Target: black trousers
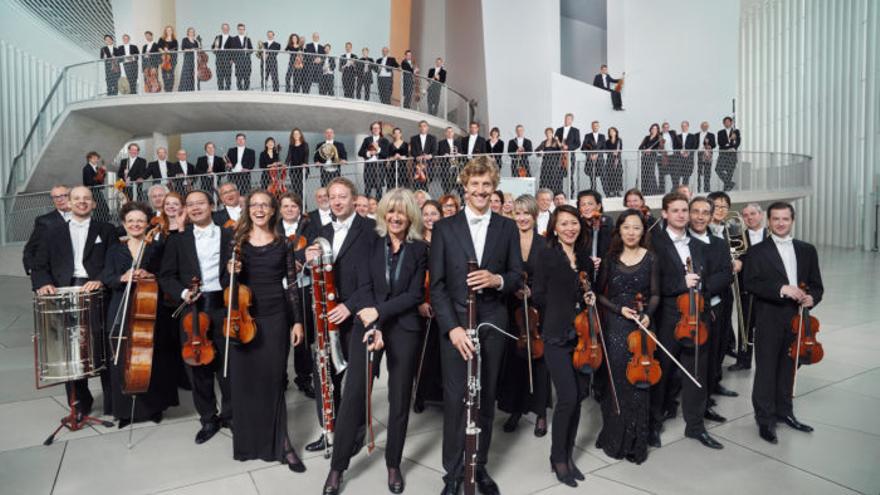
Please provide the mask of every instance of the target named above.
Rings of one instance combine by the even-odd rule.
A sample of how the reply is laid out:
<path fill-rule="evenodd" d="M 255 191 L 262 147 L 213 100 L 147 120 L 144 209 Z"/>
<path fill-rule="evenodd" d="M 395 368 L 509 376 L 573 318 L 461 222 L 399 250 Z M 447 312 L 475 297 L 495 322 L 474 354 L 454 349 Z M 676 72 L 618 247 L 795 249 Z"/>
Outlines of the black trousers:
<path fill-rule="evenodd" d="M 321 74 L 319 82 L 319 94 L 327 96 L 332 96 L 335 94 L 334 87 L 335 76 L 331 73 L 329 74 Z"/>
<path fill-rule="evenodd" d="M 422 334 L 391 327 L 383 330 L 384 354 L 387 358 L 389 414 L 388 421 L 388 438 L 385 451 L 386 467 L 399 468 L 407 429 L 413 382 L 416 371 Z M 366 346 L 363 340 L 365 329 L 358 322 L 354 327 L 350 343 L 350 359 L 345 381 L 345 390 L 339 412 L 331 468 L 342 471 L 348 468 L 351 455 L 357 443 L 359 430 L 365 426 L 366 386 L 367 373 Z M 380 353 L 374 353 L 374 363 L 370 380 L 379 366 Z M 375 393 L 373 397 L 375 411 L 375 399 L 381 396 Z"/>
<path fill-rule="evenodd" d="M 217 52 L 216 59 L 216 69 L 217 85 L 219 90 L 229 90 L 231 86 L 232 70 L 232 65 L 231 54 L 226 53 L 222 52 Z"/>
<path fill-rule="evenodd" d="M 321 187 L 326 187 L 329 182 L 333 179 L 341 176 L 341 171 L 337 165 L 335 170 L 327 170 L 323 166 L 320 171 L 321 183 Z"/>
<path fill-rule="evenodd" d="M 680 184 L 689 184 L 692 175 L 694 171 L 693 152 L 685 152 L 683 156 L 680 151 L 676 156 L 677 170 L 677 177 L 673 177 L 674 182 L 673 186 Z"/>
<path fill-rule="evenodd" d="M 413 90 L 414 88 L 413 79 L 413 75 L 408 73 L 403 73 L 403 85 L 404 107 L 408 109 L 411 108 Z"/>
<path fill-rule="evenodd" d="M 699 192 L 702 183 L 702 192 L 711 192 L 710 184 L 711 178 L 711 167 L 712 163 L 711 160 L 706 160 L 701 157 L 698 161 L 698 169 L 697 188 Z"/>
<path fill-rule="evenodd" d="M 249 90 L 251 73 L 251 62 L 249 58 L 251 52 L 246 52 L 237 55 L 237 59 L 235 65 L 236 86 L 238 90 Z"/>
<path fill-rule="evenodd" d="M 427 92 L 428 106 L 428 110 L 431 115 L 438 115 L 440 97 L 441 87 L 440 83 L 432 83 Z"/>
<path fill-rule="evenodd" d="M 377 77 L 378 81 L 378 86 L 380 101 L 385 104 L 390 104 L 391 100 L 393 81 L 393 76 L 389 76 L 385 77 L 380 76 Z"/>
<path fill-rule="evenodd" d="M 222 299 L 222 293 L 218 292 L 214 293 L 203 293 L 197 303 L 200 311 L 209 314 L 211 325 L 208 334 L 215 348 L 215 358 L 211 363 L 201 366 L 193 366 L 185 365 L 192 388 L 193 401 L 202 425 L 217 421 L 218 417 L 217 399 L 215 391 L 215 378 L 218 383 L 221 391 L 221 401 L 218 419 L 227 421 L 232 419 L 232 412 L 231 389 L 228 377 L 223 376 L 225 357 L 225 340 L 222 329 L 224 324 L 225 312 Z M 186 337 L 181 329 L 181 342 L 185 343 Z M 228 374 L 235 373 L 230 364 Z"/>
<path fill-rule="evenodd" d="M 752 398 L 756 421 L 760 426 L 775 426 L 777 416 L 793 415 L 792 392 L 794 373 L 794 361 L 787 353 L 796 336 L 788 327 L 770 321 L 764 322 L 759 321 L 756 326 L 755 335 L 755 371 Z M 794 313 L 786 310 L 786 317 L 783 321 L 789 322 Z"/>
<path fill-rule="evenodd" d="M 581 414 L 581 403 L 586 395 L 586 375 L 577 372 L 572 365 L 572 346 L 561 346 L 546 342 L 544 349 L 544 358 L 553 384 L 557 394 L 557 401 L 553 409 L 550 462 L 555 463 L 567 463 L 571 460 Z"/>
<path fill-rule="evenodd" d="M 656 177 L 657 161 L 657 157 L 656 153 L 648 151 L 643 151 L 641 159 L 641 182 L 639 186 L 644 194 L 650 195 L 659 194 L 659 188 Z"/>
<path fill-rule="evenodd" d="M 365 186 L 363 194 L 370 197 L 372 191 L 376 191 L 375 197 L 380 200 L 386 183 L 387 177 L 386 162 L 367 162 L 365 165 L 364 178 Z"/>
<path fill-rule="evenodd" d="M 359 77 L 356 88 L 356 99 L 361 99 L 369 101 L 370 97 L 371 87 L 373 83 L 372 79 L 365 77 Z"/>
<path fill-rule="evenodd" d="M 130 89 L 130 94 L 137 94 L 138 69 L 138 65 L 137 60 L 133 62 L 127 62 L 123 64 L 123 65 L 127 80 L 128 80 Z"/>
<path fill-rule="evenodd" d="M 342 70 L 342 84 L 344 97 L 349 98 L 355 98 L 355 91 L 358 85 L 356 68 L 351 68 L 346 68 Z"/>
<path fill-rule="evenodd" d="M 303 309 L 303 322 L 306 339 L 304 345 L 300 345 L 293 348 L 294 358 L 294 370 L 296 374 L 295 382 L 299 384 L 311 382 L 314 364 L 311 349 L 315 336 L 314 331 L 314 316 L 311 308 L 313 303 L 312 298 L 311 286 L 298 289 L 298 293 Z"/>
<path fill-rule="evenodd" d="M 593 155 L 587 154 L 587 156 L 584 165 L 584 170 L 586 175 L 590 180 L 590 189 L 599 190 L 597 178 L 601 175 L 604 175 L 604 167 L 602 161 L 602 157 L 598 155 Z M 607 183 L 605 183 L 606 187 L 606 193 L 607 191 Z"/>
<path fill-rule="evenodd" d="M 611 99 L 612 103 L 614 109 L 622 109 L 622 102 L 621 93 L 617 91 L 613 90 L 610 91 L 611 95 Z"/>
<path fill-rule="evenodd" d="M 695 348 L 685 348 L 674 337 L 674 328 L 679 316 L 673 298 L 663 298 L 658 335 L 661 342 L 700 383 L 705 388 L 700 388 L 684 375 L 681 379 L 682 413 L 686 423 L 685 434 L 697 435 L 705 431 L 703 420 L 707 395 L 706 390 L 707 358 L 709 354 L 708 345 L 699 346 L 698 372 L 694 375 L 694 366 L 697 353 Z M 675 364 L 663 352 L 657 352 L 657 356 L 661 364 L 662 376 L 659 382 L 651 388 L 651 427 L 658 431 L 664 419 L 664 410 L 670 404 L 674 404 L 675 390 L 673 372 L 677 370 Z"/>
<path fill-rule="evenodd" d="M 265 63 L 266 65 L 264 76 L 263 74 L 264 81 L 271 81 L 271 87 L 273 92 L 278 92 L 279 88 L 278 69 L 277 59 L 272 57 L 271 54 Z"/>
<path fill-rule="evenodd" d="M 444 388 L 444 408 L 442 462 L 445 472 L 444 480 L 460 479 L 463 475 L 463 461 L 465 442 L 466 410 L 464 401 L 467 393 L 467 370 L 468 362 L 464 360 L 459 352 L 452 344 L 447 335 L 441 335 L 441 353 Z M 488 452 L 491 442 L 499 373 L 502 363 L 505 348 L 504 335 L 484 327 L 480 334 L 481 354 L 481 385 L 480 398 L 481 404 L 478 424 L 481 429 L 478 442 L 477 465 L 484 466 L 487 462 Z M 507 325 L 498 325 L 502 328 Z"/>
<path fill-rule="evenodd" d="M 732 180 L 737 164 L 737 153 L 734 151 L 725 151 L 720 153 L 716 165 L 716 172 L 723 182 L 725 190 L 732 188 Z"/>
<path fill-rule="evenodd" d="M 706 387 L 706 395 L 710 395 L 720 382 L 721 378 L 721 371 L 724 354 L 723 346 L 724 340 L 722 333 L 724 328 L 725 309 L 724 299 L 716 305 L 711 308 L 711 312 L 709 338 L 707 342 L 708 353 L 707 382 L 704 386 Z M 727 313 L 728 320 L 730 315 Z"/>
<path fill-rule="evenodd" d="M 118 95 L 118 82 L 120 78 L 120 75 L 118 71 L 114 72 L 111 67 L 109 63 L 105 63 L 105 79 L 107 90 L 107 96 Z"/>

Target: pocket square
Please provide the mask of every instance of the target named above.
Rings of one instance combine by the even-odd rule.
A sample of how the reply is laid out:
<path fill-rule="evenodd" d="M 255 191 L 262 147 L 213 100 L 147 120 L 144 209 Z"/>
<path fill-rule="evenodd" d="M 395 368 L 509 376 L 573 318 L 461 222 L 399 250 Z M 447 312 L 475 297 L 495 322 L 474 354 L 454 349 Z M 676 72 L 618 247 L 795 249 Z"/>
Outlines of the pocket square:
<path fill-rule="evenodd" d="M 102 240 L 100 236 L 97 236 L 95 240 L 95 244 L 103 243 L 102 242 Z"/>

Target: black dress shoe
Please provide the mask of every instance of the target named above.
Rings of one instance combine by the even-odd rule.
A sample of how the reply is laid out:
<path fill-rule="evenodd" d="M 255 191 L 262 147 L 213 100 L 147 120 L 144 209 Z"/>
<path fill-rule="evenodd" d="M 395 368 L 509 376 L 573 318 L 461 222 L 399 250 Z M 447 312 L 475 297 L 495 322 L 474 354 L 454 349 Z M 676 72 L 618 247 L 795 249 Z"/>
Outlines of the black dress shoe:
<path fill-rule="evenodd" d="M 537 418 L 536 424 L 534 430 L 534 435 L 539 438 L 544 437 L 547 433 L 547 424 L 546 417 L 541 416 Z"/>
<path fill-rule="evenodd" d="M 585 481 L 585 476 L 577 467 L 574 463 L 573 460 L 569 459 L 568 464 L 569 471 L 571 472 L 573 478 L 578 481 Z"/>
<path fill-rule="evenodd" d="M 517 428 L 521 416 L 518 412 L 510 415 L 503 425 L 503 431 L 507 433 L 514 432 Z"/>
<path fill-rule="evenodd" d="M 404 489 L 404 481 L 401 472 L 399 468 L 392 468 L 388 467 L 388 487 L 390 492 L 396 494 L 403 493 Z"/>
<path fill-rule="evenodd" d="M 289 450 L 285 452 L 284 462 L 288 467 L 290 471 L 298 473 L 306 472 L 306 468 L 304 464 L 298 456 L 293 450 Z"/>
<path fill-rule="evenodd" d="M 777 444 L 778 442 L 777 436 L 773 427 L 769 426 L 759 425 L 759 437 L 772 444 Z"/>
<path fill-rule="evenodd" d="M 441 495 L 458 495 L 460 490 L 462 480 L 458 479 L 455 479 L 446 481 L 443 490 L 441 491 Z"/>
<path fill-rule="evenodd" d="M 483 495 L 499 495 L 500 491 L 497 484 L 489 475 L 484 466 L 477 469 L 475 479 L 478 491 Z"/>
<path fill-rule="evenodd" d="M 648 440 L 648 445 L 652 447 L 659 448 L 661 447 L 661 442 L 660 435 L 659 431 L 653 429 L 649 431 Z"/>
<path fill-rule="evenodd" d="M 577 487 L 578 485 L 569 469 L 566 464 L 557 464 L 551 462 L 551 468 L 552 472 L 556 475 L 558 481 L 570 487 Z"/>
<path fill-rule="evenodd" d="M 708 397 L 707 400 L 707 407 L 711 408 L 716 406 L 717 404 L 716 400 L 714 398 L 710 397 Z"/>
<path fill-rule="evenodd" d="M 751 366 L 737 362 L 727 368 L 729 372 L 730 371 L 733 372 L 745 370 L 750 370 Z"/>
<path fill-rule="evenodd" d="M 808 433 L 814 431 L 813 427 L 800 422 L 793 416 L 780 416 L 779 419 L 787 425 L 794 429 L 799 431 Z"/>
<path fill-rule="evenodd" d="M 307 398 L 314 399 L 316 396 L 315 391 L 311 379 L 305 381 L 298 381 L 297 386 L 298 390 L 304 394 Z"/>
<path fill-rule="evenodd" d="M 704 414 L 704 419 L 715 422 L 721 423 L 726 422 L 726 418 L 722 416 L 710 408 L 707 408 Z"/>
<path fill-rule="evenodd" d="M 737 397 L 740 395 L 735 391 L 731 390 L 720 384 L 718 384 L 713 391 L 713 394 L 722 396 L 727 397 Z"/>
<path fill-rule="evenodd" d="M 695 435 L 686 435 L 687 437 L 695 439 L 699 441 L 703 445 L 709 448 L 719 450 L 723 448 L 723 445 L 712 437 L 708 432 L 704 431 L 702 433 Z"/>
<path fill-rule="evenodd" d="M 338 495 L 343 476 L 341 471 L 331 470 L 328 474 L 322 493 L 324 495 Z"/>
<path fill-rule="evenodd" d="M 677 407 L 672 407 L 663 411 L 663 418 L 666 419 L 672 419 L 676 417 L 677 413 Z"/>
<path fill-rule="evenodd" d="M 149 419 L 153 422 L 157 424 L 160 424 L 163 420 L 163 414 L 161 411 L 152 415 Z"/>
<path fill-rule="evenodd" d="M 231 432 L 233 429 L 233 420 L 231 419 L 222 419 L 222 417 L 219 421 L 219 424 L 221 428 L 226 428 L 230 430 Z"/>
<path fill-rule="evenodd" d="M 413 404 L 413 412 L 419 414 L 423 412 L 425 408 L 423 399 L 416 399 Z"/>
<path fill-rule="evenodd" d="M 220 430 L 220 426 L 218 422 L 214 421 L 210 421 L 202 426 L 202 427 L 195 437 L 195 444 L 203 444 L 209 440 Z"/>
<path fill-rule="evenodd" d="M 324 450 L 325 448 L 324 436 L 322 434 L 316 441 L 310 443 L 305 446 L 305 450 L 309 452 L 315 452 Z"/>

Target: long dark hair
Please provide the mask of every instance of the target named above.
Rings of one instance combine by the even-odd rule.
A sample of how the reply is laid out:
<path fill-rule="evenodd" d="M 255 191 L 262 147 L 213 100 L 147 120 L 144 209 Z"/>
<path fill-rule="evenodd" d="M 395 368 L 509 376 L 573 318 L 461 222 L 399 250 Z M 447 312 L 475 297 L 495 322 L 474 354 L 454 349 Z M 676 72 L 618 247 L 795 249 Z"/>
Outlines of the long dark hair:
<path fill-rule="evenodd" d="M 607 256 L 611 260 L 618 260 L 623 251 L 624 245 L 620 233 L 620 227 L 625 222 L 628 217 L 633 216 L 637 217 L 642 225 L 643 229 L 642 237 L 639 242 L 639 246 L 651 250 L 648 232 L 648 227 L 645 218 L 639 210 L 633 209 L 627 209 L 618 216 L 613 233 Z"/>
<path fill-rule="evenodd" d="M 566 213 L 571 215 L 578 220 L 580 227 L 580 232 L 573 246 L 576 256 L 579 269 L 583 263 L 590 263 L 587 258 L 589 254 L 588 248 L 591 244 L 591 240 L 592 230 L 588 229 L 584 221 L 580 216 L 576 208 L 567 204 L 557 207 L 552 213 L 548 222 L 547 231 L 547 242 L 550 247 L 555 249 L 562 250 L 561 243 L 556 232 L 556 224 L 560 213 Z"/>
<path fill-rule="evenodd" d="M 255 195 L 264 195 L 269 199 L 270 206 L 273 210 L 272 216 L 269 220 L 268 225 L 269 229 L 276 240 L 278 239 L 276 227 L 278 223 L 280 215 L 277 201 L 274 195 L 263 189 L 257 189 L 252 191 L 246 196 L 243 208 L 236 228 L 234 232 L 234 241 L 236 245 L 239 245 L 249 238 L 250 233 L 253 229 L 253 224 L 249 216 L 250 202 Z"/>

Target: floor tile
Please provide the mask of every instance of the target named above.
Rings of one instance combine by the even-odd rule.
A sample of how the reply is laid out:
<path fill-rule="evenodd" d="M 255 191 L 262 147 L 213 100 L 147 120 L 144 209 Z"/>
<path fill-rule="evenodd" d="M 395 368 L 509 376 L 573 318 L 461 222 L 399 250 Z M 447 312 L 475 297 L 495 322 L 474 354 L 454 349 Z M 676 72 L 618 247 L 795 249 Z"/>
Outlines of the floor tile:
<path fill-rule="evenodd" d="M 55 480 L 57 472 L 63 457 L 66 444 L 62 441 L 47 447 L 40 445 L 40 446 L 0 452 L 0 478 L 4 495 L 24 495 L 47 494 L 51 493 Z"/>
<path fill-rule="evenodd" d="M 259 493 L 250 474 L 241 474 L 233 476 L 199 483 L 192 485 L 176 488 L 166 491 L 158 492 L 163 495 L 258 495 Z"/>

